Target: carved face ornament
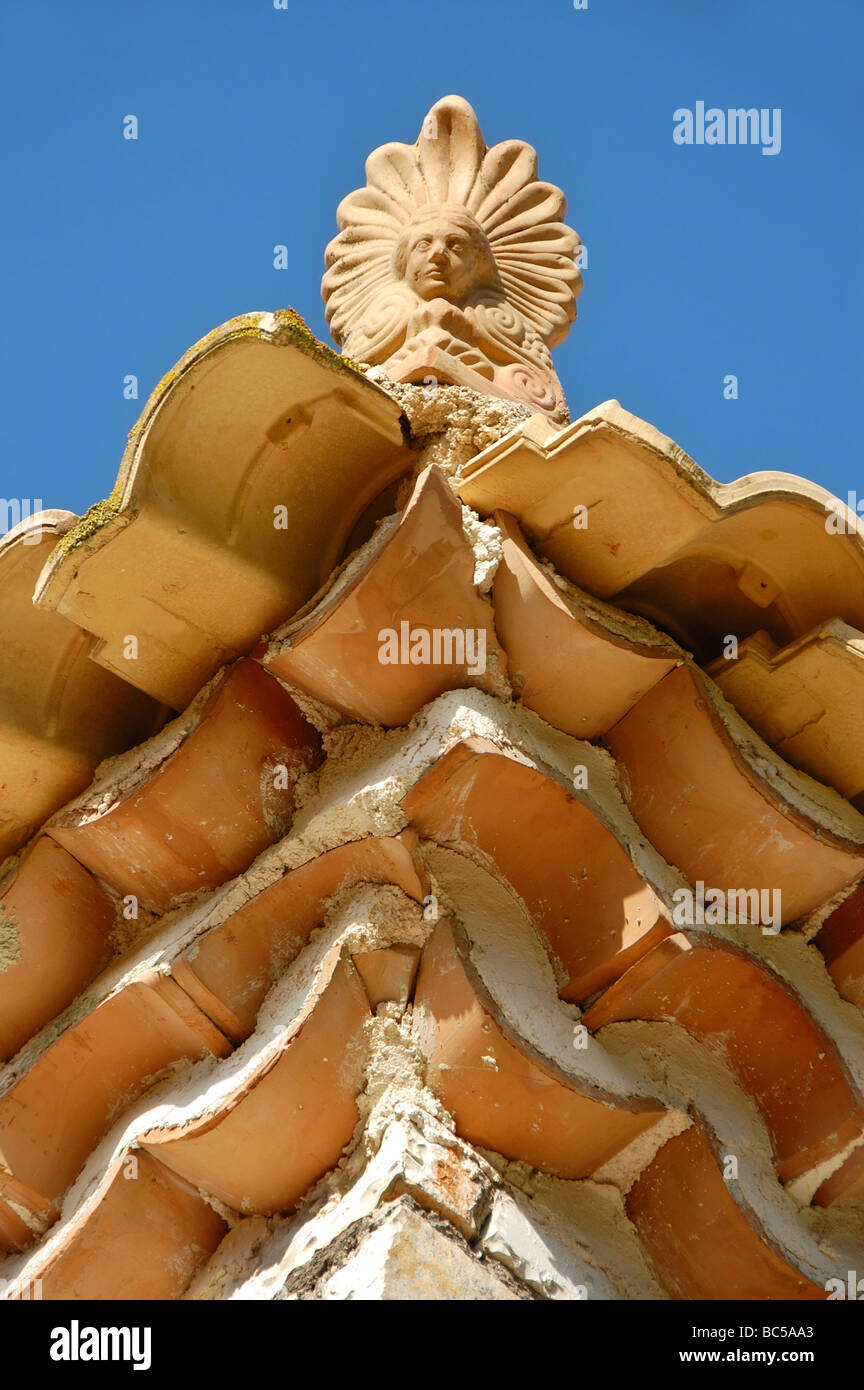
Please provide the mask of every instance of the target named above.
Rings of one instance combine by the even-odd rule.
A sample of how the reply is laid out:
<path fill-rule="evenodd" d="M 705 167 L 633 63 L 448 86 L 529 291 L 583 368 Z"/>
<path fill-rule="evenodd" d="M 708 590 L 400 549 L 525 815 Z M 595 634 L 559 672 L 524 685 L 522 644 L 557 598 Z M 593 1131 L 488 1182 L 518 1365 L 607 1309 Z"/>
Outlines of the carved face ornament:
<path fill-rule="evenodd" d="M 393 380 L 422 380 L 427 367 L 436 379 L 530 402 L 554 419 L 566 418 L 566 405 L 548 351 L 570 331 L 582 279 L 573 257 L 580 240 L 562 220 L 566 202 L 559 188 L 538 180 L 536 154 L 528 144 L 510 139 L 487 150 L 472 107 L 460 97 L 449 96 L 432 107 L 413 146 L 394 143 L 375 149 L 366 162 L 367 185 L 348 195 L 336 211 L 341 233 L 328 245 L 322 291 L 332 336 L 351 358 L 367 364 L 382 364 Z M 454 314 L 441 313 L 440 300 L 454 307 Z"/>
<path fill-rule="evenodd" d="M 462 304 L 474 288 L 499 284 L 493 256 L 481 228 L 461 209 L 434 206 L 416 215 L 409 229 L 399 240 L 394 259 L 394 271 L 423 301 L 441 297 L 455 304 Z"/>

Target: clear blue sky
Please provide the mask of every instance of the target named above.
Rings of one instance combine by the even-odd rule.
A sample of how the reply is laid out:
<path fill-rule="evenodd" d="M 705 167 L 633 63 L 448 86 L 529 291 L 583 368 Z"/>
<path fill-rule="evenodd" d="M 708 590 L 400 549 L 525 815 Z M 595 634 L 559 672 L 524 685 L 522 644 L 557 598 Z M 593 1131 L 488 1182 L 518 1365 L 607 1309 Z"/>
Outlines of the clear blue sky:
<path fill-rule="evenodd" d="M 2 12 L 3 247 L 2 493 L 81 511 L 111 489 L 128 431 L 156 380 L 206 331 L 240 312 L 291 305 L 326 339 L 319 284 L 339 198 L 362 183 L 365 154 L 388 139 L 414 141 L 427 108 L 444 93 L 459 92 L 475 106 L 487 143 L 520 136 L 539 148 L 541 176 L 561 185 L 589 258 L 577 324 L 555 359 L 574 417 L 610 396 L 666 432 L 722 481 L 766 467 L 802 473 L 841 493 L 864 490 L 857 419 L 862 369 L 862 0 L 592 0 L 579 12 L 570 0 L 291 1 L 284 12 L 269 0 L 5 1 Z M 714 107 L 782 108 L 782 152 L 766 157 L 758 147 L 675 145 L 672 112 L 700 101 Z M 122 399 L 127 372 L 140 379 L 139 402 Z M 139 117 L 139 141 L 122 139 L 123 116 Z M 273 269 L 275 244 L 289 247 L 290 270 Z M 739 400 L 722 398 L 726 373 L 739 376 Z"/>

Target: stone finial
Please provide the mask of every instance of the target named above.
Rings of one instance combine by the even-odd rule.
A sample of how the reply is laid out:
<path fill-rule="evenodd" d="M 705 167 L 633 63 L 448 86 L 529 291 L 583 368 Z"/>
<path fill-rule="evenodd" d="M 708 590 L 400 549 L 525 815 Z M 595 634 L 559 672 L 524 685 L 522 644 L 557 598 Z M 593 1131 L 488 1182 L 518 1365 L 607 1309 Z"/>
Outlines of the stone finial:
<path fill-rule="evenodd" d="M 573 257 L 580 238 L 562 222 L 566 199 L 557 187 L 537 180 L 536 152 L 527 143 L 510 139 L 487 150 L 472 106 L 458 96 L 447 96 L 430 109 L 414 146 L 393 142 L 376 149 L 366 161 L 367 186 L 348 195 L 336 210 L 340 233 L 328 246 L 322 288 L 328 322 L 336 342 L 356 361 L 381 365 L 393 381 L 464 385 L 487 394 L 524 401 L 559 424 L 567 421 L 566 403 L 548 350 L 564 339 L 575 316 L 582 279 Z"/>

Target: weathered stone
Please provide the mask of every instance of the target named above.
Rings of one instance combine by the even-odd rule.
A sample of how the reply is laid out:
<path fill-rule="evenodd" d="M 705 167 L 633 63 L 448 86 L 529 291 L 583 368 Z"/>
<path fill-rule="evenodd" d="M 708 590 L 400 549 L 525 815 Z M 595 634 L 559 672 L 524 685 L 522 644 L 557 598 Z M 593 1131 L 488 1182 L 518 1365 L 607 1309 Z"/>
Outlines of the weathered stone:
<path fill-rule="evenodd" d="M 518 1295 L 494 1275 L 491 1269 L 409 1207 L 396 1203 L 380 1225 L 362 1240 L 358 1248 L 345 1264 L 326 1279 L 319 1296 L 328 1300 L 437 1301 L 518 1301 Z"/>

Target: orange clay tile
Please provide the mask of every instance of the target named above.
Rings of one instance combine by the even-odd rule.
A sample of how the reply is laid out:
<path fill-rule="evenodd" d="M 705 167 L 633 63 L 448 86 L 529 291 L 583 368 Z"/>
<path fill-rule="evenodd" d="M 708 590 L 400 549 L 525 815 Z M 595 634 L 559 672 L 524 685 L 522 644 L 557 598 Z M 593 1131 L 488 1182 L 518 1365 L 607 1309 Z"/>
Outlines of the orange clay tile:
<path fill-rule="evenodd" d="M 293 788 L 298 776 L 319 762 L 320 738 L 281 686 L 252 661 L 243 661 L 228 670 L 202 705 L 196 724 L 173 752 L 153 770 L 136 774 L 131 763 L 133 785 L 114 792 L 118 769 L 89 790 L 86 798 L 66 809 L 50 824 L 49 833 L 82 863 L 123 895 L 134 895 L 144 907 L 163 913 L 185 894 L 216 887 L 247 867 L 257 854 L 285 833 L 293 817 Z M 106 809 L 92 810 L 107 793 L 112 798 Z"/>
<path fill-rule="evenodd" d="M 495 690 L 495 667 L 503 671 L 506 662 L 496 637 L 491 606 L 479 596 L 473 584 L 474 552 L 462 526 L 461 509 L 442 471 L 432 465 L 421 474 L 398 523 L 379 538 L 362 568 L 343 586 L 337 581 L 310 611 L 276 635 L 262 659 L 268 669 L 353 719 L 391 726 L 406 724 L 420 707 L 448 689 L 474 685 L 486 690 Z M 448 634 L 446 647 L 441 636 L 440 661 L 381 663 L 383 633 L 397 633 L 400 644 L 405 623 L 405 657 L 410 656 L 410 639 L 417 632 Z M 484 635 L 483 671 L 472 675 L 465 655 L 467 630 Z"/>
<path fill-rule="evenodd" d="M 0 861 L 17 850 L 59 806 L 86 787 L 99 761 L 152 735 L 164 720 L 166 710 L 115 674 L 104 671 L 88 660 L 88 638 L 78 627 L 55 614 L 34 607 L 32 595 L 41 571 L 53 549 L 77 519 L 69 512 L 47 511 L 36 514 L 0 538 L 0 630 L 3 640 L 3 657 L 0 663 Z"/>
<path fill-rule="evenodd" d="M 24 1221 L 18 1211 L 0 1199 L 0 1254 L 5 1254 L 23 1251 L 34 1240 L 33 1232 Z"/>
<path fill-rule="evenodd" d="M 561 997 L 579 1001 L 607 984 L 673 929 L 662 913 L 660 901 L 636 871 L 627 850 L 578 795 L 482 739 L 471 736 L 447 753 L 407 794 L 402 803 L 416 832 L 437 842 L 469 845 L 487 856 L 520 895 L 568 979 Z"/>
<path fill-rule="evenodd" d="M 839 994 L 864 1009 L 864 884 L 860 884 L 827 919 L 814 941 L 824 958 Z"/>
<path fill-rule="evenodd" d="M 832 786 L 852 801 L 860 797 L 864 810 L 864 731 L 859 713 L 864 697 L 864 634 L 835 619 L 785 647 L 778 648 L 766 632 L 758 632 L 741 644 L 736 660 L 720 658 L 710 667 L 710 673 L 723 693 L 758 733 L 786 760 L 818 780 Z"/>
<path fill-rule="evenodd" d="M 222 664 L 246 652 L 310 598 L 341 559 L 354 526 L 383 490 L 412 467 L 415 458 L 405 444 L 395 401 L 311 335 L 295 313 L 280 311 L 244 315 L 220 326 L 192 348 L 155 389 L 130 437 L 112 497 L 72 529 L 44 572 L 35 599 L 43 609 L 54 609 L 92 635 L 92 659 L 176 709 L 182 709 Z M 129 634 L 138 638 L 137 659 L 126 660 Z"/>
<path fill-rule="evenodd" d="M 331 953 L 336 962 L 289 1026 L 275 1062 L 271 1058 L 212 1114 L 187 1124 L 178 1132 L 166 1125 L 142 1135 L 139 1140 L 146 1150 L 195 1186 L 245 1214 L 283 1212 L 293 1207 L 312 1183 L 337 1162 L 358 1121 L 356 1098 L 362 1088 L 364 1063 L 363 1026 L 369 1016 L 369 1001 L 358 975 L 348 961 L 338 959 L 338 949 Z"/>
<path fill-rule="evenodd" d="M 624 774 L 623 785 L 634 817 L 657 850 L 691 880 L 726 891 L 730 888 L 780 890 L 784 925 L 809 912 L 861 874 L 864 864 L 864 820 L 834 793 L 796 773 L 797 782 L 790 781 L 787 768 L 740 723 L 734 724 L 711 682 L 696 669 L 681 667 L 665 677 L 605 737 Z"/>
<path fill-rule="evenodd" d="M 470 961 L 464 932 L 450 919 L 440 921 L 423 951 L 415 993 L 415 1035 L 427 1058 L 427 1083 L 454 1117 L 459 1135 L 470 1141 L 564 1178 L 585 1178 L 659 1119 L 665 1109 L 657 1102 L 603 1096 L 535 1054 L 529 1044 L 503 1022 Z"/>
<path fill-rule="evenodd" d="M 728 633 L 741 638 L 765 628 L 781 646 L 836 616 L 864 630 L 864 534 L 852 521 L 847 534 L 830 534 L 825 526 L 836 500 L 821 487 L 793 475 L 768 471 L 722 485 L 711 480 L 672 440 L 609 400 L 559 432 L 537 415 L 484 450 L 466 466 L 458 495 L 484 517 L 499 509 L 512 513 L 540 552 L 576 585 L 652 621 L 704 660 L 721 654 Z"/>
<path fill-rule="evenodd" d="M 565 590 L 556 585 L 531 552 L 515 520 L 504 512 L 496 512 L 493 519 L 503 534 L 503 557 L 497 569 L 492 591 L 497 631 L 507 655 L 509 679 L 521 702 L 559 730 L 588 740 L 608 730 L 654 685 L 683 658 L 680 650 L 646 623 L 625 615 L 569 584 Z"/>
<path fill-rule="evenodd" d="M 760 1236 L 754 1217 L 739 1207 L 722 1175 L 706 1133 L 695 1124 L 663 1145 L 630 1189 L 626 1202 L 627 1212 L 652 1263 L 658 1279 L 672 1300 L 825 1300 L 827 1292 L 795 1269 Z"/>
<path fill-rule="evenodd" d="M 398 945 L 352 954 L 352 962 L 363 984 L 373 1011 L 381 1002 L 394 1002 L 404 1006 L 409 1000 L 413 991 L 421 950 L 413 945 Z"/>
<path fill-rule="evenodd" d="M 0 1253 L 24 1251 L 52 1225 L 59 1213 L 54 1203 L 49 1201 L 15 1178 L 0 1165 Z"/>
<path fill-rule="evenodd" d="M 97 974 L 111 956 L 110 936 L 115 920 L 113 904 L 98 883 L 73 857 L 45 835 L 30 845 L 0 891 L 0 1048 L 0 1060 L 10 1057 L 31 1035 L 69 1004 L 83 986 Z"/>
<path fill-rule="evenodd" d="M 182 1059 L 195 1060 L 209 1055 L 227 1056 L 232 1046 L 170 977 L 155 974 L 128 984 L 61 1035 L 0 1098 L 0 1161 L 10 1173 L 44 1197 L 57 1201 L 110 1123 L 124 1108 L 153 1084 L 167 1067 Z"/>
<path fill-rule="evenodd" d="M 663 942 L 635 965 L 583 1015 L 584 1025 L 593 1031 L 609 1023 L 633 1019 L 676 1022 L 720 1055 L 759 1107 L 770 1133 L 780 1182 L 787 1182 L 839 1153 L 864 1127 L 864 1106 L 852 1088 L 834 1046 L 789 989 L 748 955 L 703 933 L 677 934 Z"/>
<path fill-rule="evenodd" d="M 824 1180 L 813 1197 L 813 1204 L 819 1206 L 829 1206 L 836 1202 L 864 1202 L 864 1144 L 855 1148 L 838 1168 Z"/>
<path fill-rule="evenodd" d="M 60 1236 L 35 1274 L 41 1281 L 41 1298 L 46 1301 L 141 1301 L 178 1299 L 201 1263 L 212 1254 L 228 1230 L 225 1220 L 194 1189 L 145 1153 L 134 1153 L 134 1168 L 127 1157 L 122 1161 L 97 1206 Z"/>
<path fill-rule="evenodd" d="M 361 881 L 392 883 L 419 902 L 425 894 L 425 876 L 412 856 L 410 831 L 402 838 L 368 837 L 331 850 L 281 877 L 220 925 L 214 927 L 181 958 L 172 962 L 172 974 L 182 987 L 229 1037 L 240 1042 L 252 1032 L 260 1005 L 271 986 L 322 921 L 325 900 L 341 888 Z"/>

